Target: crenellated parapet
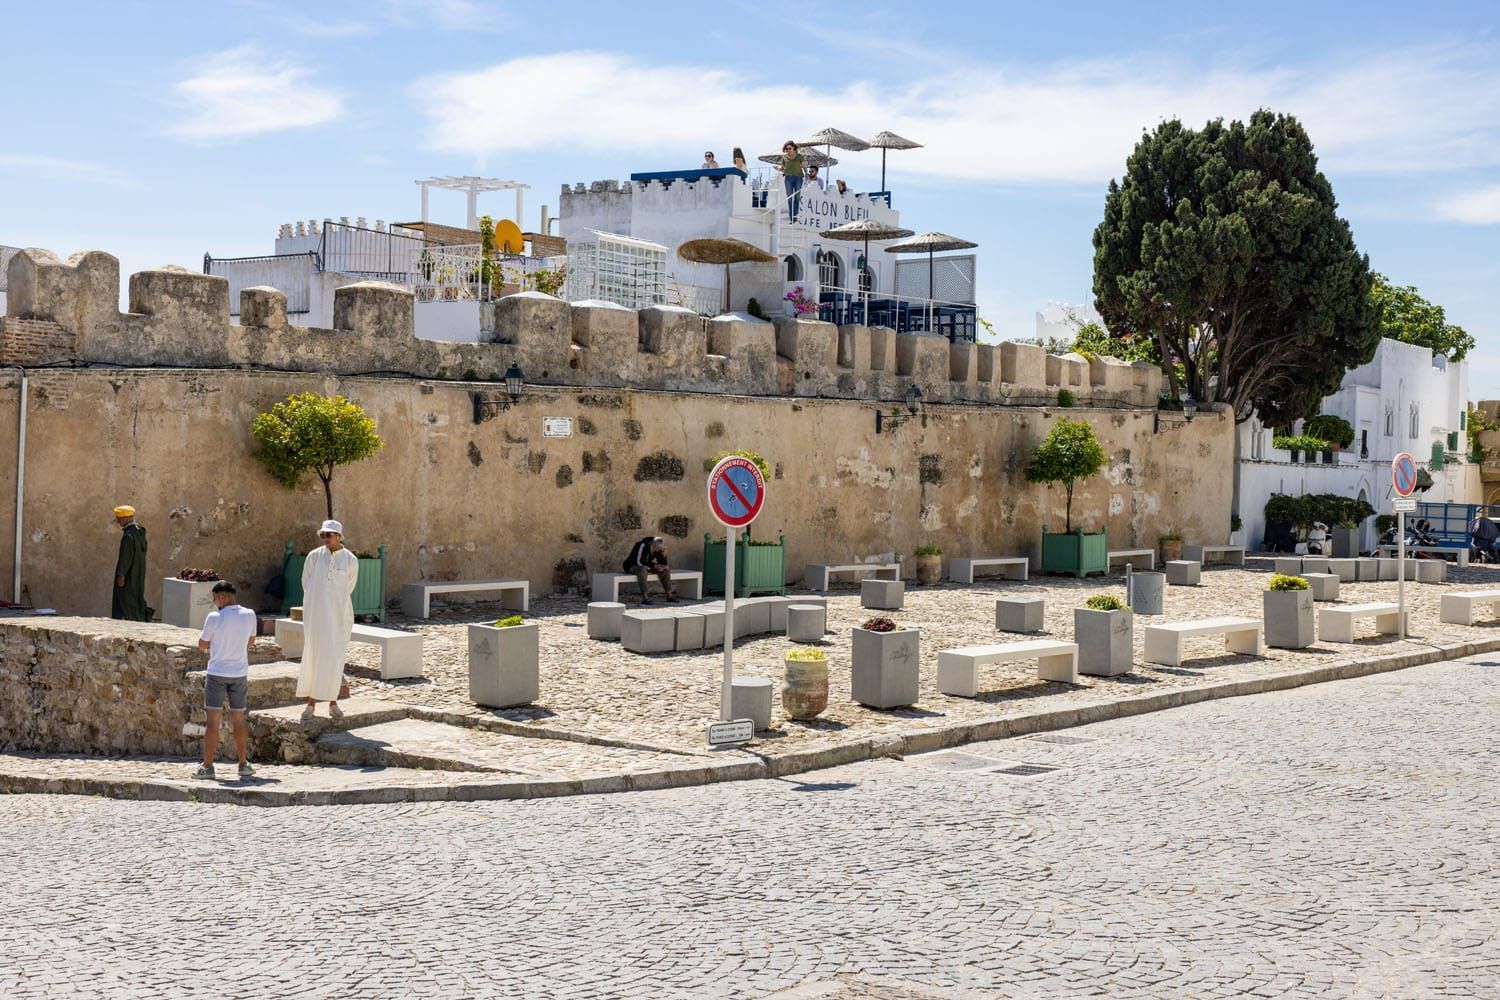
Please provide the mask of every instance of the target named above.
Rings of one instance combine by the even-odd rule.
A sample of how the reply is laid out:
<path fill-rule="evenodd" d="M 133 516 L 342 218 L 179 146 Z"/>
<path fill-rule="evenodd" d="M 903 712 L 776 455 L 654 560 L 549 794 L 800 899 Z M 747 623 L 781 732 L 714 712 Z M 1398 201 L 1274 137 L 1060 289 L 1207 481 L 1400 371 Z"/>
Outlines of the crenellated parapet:
<path fill-rule="evenodd" d="M 95 250 L 62 260 L 45 249 L 17 253 L 8 266 L 8 315 L 0 324 L 0 364 L 98 363 L 144 367 L 247 367 L 341 375 L 388 373 L 430 379 L 493 381 L 516 363 L 534 384 L 813 398 L 900 400 L 914 382 L 929 402 L 1054 406 L 1065 389 L 1079 406 L 1155 408 L 1163 382 L 1157 366 L 1075 354 L 1049 355 L 1038 345 L 952 343 L 941 337 L 896 334 L 888 329 L 784 317 L 770 322 L 735 313 L 706 319 L 689 310 L 668 305 L 632 310 L 601 301 L 566 302 L 534 291 L 507 296 L 481 307 L 486 340 L 476 343 L 435 342 L 414 337 L 414 294 L 403 286 L 374 281 L 345 285 L 335 290 L 333 329 L 302 327 L 289 322 L 284 293 L 267 286 L 246 288 L 240 293 L 238 325 L 231 323 L 227 280 L 173 266 L 144 271 L 129 277 L 129 311 L 119 312 L 119 267 L 116 258 Z"/>

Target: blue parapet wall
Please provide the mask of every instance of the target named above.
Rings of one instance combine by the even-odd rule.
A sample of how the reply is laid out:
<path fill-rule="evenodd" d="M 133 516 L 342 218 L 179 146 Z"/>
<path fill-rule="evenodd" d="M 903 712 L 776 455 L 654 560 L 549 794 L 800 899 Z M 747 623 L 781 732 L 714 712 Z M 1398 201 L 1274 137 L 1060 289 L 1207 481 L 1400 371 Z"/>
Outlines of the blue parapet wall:
<path fill-rule="evenodd" d="M 665 187 L 678 180 L 692 182 L 707 179 L 718 185 L 724 178 L 735 177 L 744 180 L 747 176 L 746 172 L 733 167 L 721 168 L 711 169 L 695 169 L 668 171 L 640 172 L 629 175 L 632 182 L 645 182 L 660 181 Z"/>

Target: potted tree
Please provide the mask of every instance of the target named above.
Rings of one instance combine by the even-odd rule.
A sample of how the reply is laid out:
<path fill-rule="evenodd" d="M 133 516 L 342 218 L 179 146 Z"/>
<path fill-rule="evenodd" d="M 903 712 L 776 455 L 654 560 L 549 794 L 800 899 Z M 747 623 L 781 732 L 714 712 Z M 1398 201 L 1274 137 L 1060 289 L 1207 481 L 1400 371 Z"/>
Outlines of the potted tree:
<path fill-rule="evenodd" d="M 1025 471 L 1027 482 L 1046 484 L 1062 484 L 1065 494 L 1065 534 L 1050 533 L 1043 525 L 1041 568 L 1043 572 L 1069 572 L 1080 578 L 1090 573 L 1108 573 L 1107 532 L 1103 530 L 1096 533 L 1074 532 L 1071 523 L 1071 505 L 1077 480 L 1096 474 L 1107 463 L 1107 455 L 1095 436 L 1093 429 L 1086 421 L 1062 419 L 1054 426 L 1034 454 Z"/>
<path fill-rule="evenodd" d="M 524 623 L 521 615 L 513 615 L 490 624 L 472 624 L 468 626 L 468 663 L 470 700 L 478 705 L 499 708 L 527 705 L 535 701 L 539 694 L 539 626 L 534 623 Z"/>
<path fill-rule="evenodd" d="M 212 594 L 213 585 L 222 578 L 212 569 L 183 567 L 177 576 L 164 578 L 161 615 L 164 623 L 186 628 L 201 629 L 207 616 L 214 608 Z"/>
<path fill-rule="evenodd" d="M 1170 532 L 1158 536 L 1162 562 L 1181 560 L 1183 542 L 1181 534 Z"/>
<path fill-rule="evenodd" d="M 852 630 L 851 692 L 854 700 L 869 707 L 884 709 L 910 706 L 916 703 L 919 697 L 920 629 L 905 629 L 887 617 L 872 617 Z"/>
<path fill-rule="evenodd" d="M 809 647 L 798 647 L 784 653 L 784 681 L 782 689 L 783 714 L 789 719 L 808 720 L 815 718 L 828 706 L 828 667 L 826 654 L 821 650 Z"/>
<path fill-rule="evenodd" d="M 1130 671 L 1133 665 L 1133 614 L 1131 608 L 1113 594 L 1102 594 L 1089 598 L 1083 607 L 1075 608 L 1074 640 L 1078 646 L 1078 669 L 1080 673 L 1098 676 L 1112 676 Z"/>
<path fill-rule="evenodd" d="M 930 585 L 938 582 L 941 578 L 941 559 L 942 549 L 936 545 L 924 545 L 916 548 L 914 553 L 916 577 L 919 584 L 924 585 Z"/>
<path fill-rule="evenodd" d="M 1274 574 L 1263 596 L 1263 612 L 1266 644 L 1273 647 L 1298 649 L 1310 646 L 1314 640 L 1314 615 L 1313 594 L 1307 580 L 1299 576 Z"/>

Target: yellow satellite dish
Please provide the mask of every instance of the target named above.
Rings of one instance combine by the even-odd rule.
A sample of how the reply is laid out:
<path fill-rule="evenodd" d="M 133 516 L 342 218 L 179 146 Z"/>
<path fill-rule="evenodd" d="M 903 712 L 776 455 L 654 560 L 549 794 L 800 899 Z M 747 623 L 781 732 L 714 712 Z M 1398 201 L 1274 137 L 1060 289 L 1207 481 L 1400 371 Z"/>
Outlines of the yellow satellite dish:
<path fill-rule="evenodd" d="M 519 227 L 514 221 L 507 219 L 500 219 L 494 223 L 494 235 L 497 248 L 506 253 L 518 255 L 524 253 L 524 239 Z"/>

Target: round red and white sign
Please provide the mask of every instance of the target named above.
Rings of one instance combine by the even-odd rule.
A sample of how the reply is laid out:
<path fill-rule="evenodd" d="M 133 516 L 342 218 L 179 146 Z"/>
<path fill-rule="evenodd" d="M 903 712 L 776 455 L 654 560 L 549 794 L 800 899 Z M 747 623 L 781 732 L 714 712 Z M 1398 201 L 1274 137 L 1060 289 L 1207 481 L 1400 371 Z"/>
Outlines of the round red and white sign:
<path fill-rule="evenodd" d="M 738 528 L 750 524 L 759 514 L 765 498 L 765 482 L 759 468 L 750 460 L 740 456 L 727 456 L 715 465 L 708 478 L 708 500 L 714 516 L 727 527 Z"/>

